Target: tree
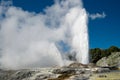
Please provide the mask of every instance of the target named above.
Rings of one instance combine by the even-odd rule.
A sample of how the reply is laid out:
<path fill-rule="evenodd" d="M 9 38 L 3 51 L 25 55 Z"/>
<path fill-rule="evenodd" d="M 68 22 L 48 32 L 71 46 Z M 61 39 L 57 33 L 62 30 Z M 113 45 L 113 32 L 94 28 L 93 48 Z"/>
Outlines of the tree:
<path fill-rule="evenodd" d="M 115 46 L 111 46 L 110 48 L 106 49 L 102 49 L 98 48 L 90 49 L 90 61 L 94 63 L 95 63 L 100 59 L 103 57 L 109 57 L 107 56 L 111 55 L 112 52 L 120 52 L 120 48 L 119 48 Z"/>
<path fill-rule="evenodd" d="M 91 62 L 96 63 L 101 57 L 101 49 L 97 48 L 93 49 L 91 49 L 90 52 L 91 58 Z"/>
<path fill-rule="evenodd" d="M 108 50 L 110 52 L 119 52 L 120 50 L 119 48 L 115 46 L 111 46 Z"/>

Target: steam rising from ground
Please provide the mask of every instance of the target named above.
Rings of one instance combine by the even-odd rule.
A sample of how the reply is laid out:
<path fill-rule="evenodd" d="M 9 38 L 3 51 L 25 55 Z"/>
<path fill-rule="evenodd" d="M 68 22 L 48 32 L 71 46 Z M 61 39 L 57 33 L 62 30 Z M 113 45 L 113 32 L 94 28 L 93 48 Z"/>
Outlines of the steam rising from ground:
<path fill-rule="evenodd" d="M 88 59 L 88 42 L 87 21 L 87 15 L 85 10 L 82 5 L 82 2 L 79 0 L 63 0 L 59 1 L 56 0 L 54 4 L 52 6 L 45 9 L 45 14 L 25 11 L 20 8 L 13 6 L 9 7 L 5 10 L 3 10 L 3 6 L 0 6 L 0 47 L 1 51 L 0 62 L 1 67 L 5 68 L 16 69 L 24 68 L 39 67 L 61 66 L 65 65 L 65 61 L 67 61 L 62 58 L 62 55 L 64 52 L 61 47 L 64 47 L 58 43 L 62 42 L 68 46 L 69 46 L 69 48 L 67 52 L 74 52 L 77 54 L 76 57 L 77 61 L 86 64 L 89 62 Z"/>

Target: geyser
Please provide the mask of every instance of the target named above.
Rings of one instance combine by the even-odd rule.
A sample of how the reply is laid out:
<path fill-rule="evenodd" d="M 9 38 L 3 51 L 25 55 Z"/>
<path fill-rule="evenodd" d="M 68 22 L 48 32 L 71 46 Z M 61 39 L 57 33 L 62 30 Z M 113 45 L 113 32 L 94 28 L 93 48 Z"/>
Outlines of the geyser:
<path fill-rule="evenodd" d="M 62 50 L 60 42 L 62 41 L 65 45 L 69 46 L 69 48 L 68 52 L 75 52 L 77 61 L 81 63 L 86 64 L 89 62 L 88 57 L 89 57 L 88 52 L 89 45 L 88 44 L 88 36 L 87 25 L 88 17 L 86 11 L 83 7 L 82 2 L 81 0 L 55 0 L 55 4 L 51 6 L 46 8 L 42 14 L 42 12 L 38 13 L 33 12 L 25 11 L 18 7 L 12 6 L 7 6 L 7 9 L 2 3 L 2 6 L 0 6 L 0 64 L 2 68 L 18 69 L 25 68 L 40 67 L 61 66 L 65 65 L 65 61 L 67 61 L 62 58 L 62 55 L 64 55 L 64 50 Z"/>
<path fill-rule="evenodd" d="M 87 21 L 87 15 L 85 10 L 83 9 L 79 10 L 79 9 L 76 11 L 72 13 L 76 13 L 76 18 L 72 27 L 72 32 L 71 30 L 72 34 L 72 42 L 73 50 L 77 53 L 76 56 L 77 61 L 84 64 L 88 64 L 89 62 L 89 56 L 88 51 L 89 51 L 88 36 L 87 23 L 86 19 Z M 75 14 L 70 14 L 73 15 Z"/>

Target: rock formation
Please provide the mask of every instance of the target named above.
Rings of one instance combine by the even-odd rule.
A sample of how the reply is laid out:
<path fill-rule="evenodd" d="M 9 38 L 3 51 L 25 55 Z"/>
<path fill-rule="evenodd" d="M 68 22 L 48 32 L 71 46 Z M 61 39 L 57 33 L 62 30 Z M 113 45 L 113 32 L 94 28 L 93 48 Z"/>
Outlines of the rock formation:
<path fill-rule="evenodd" d="M 120 52 L 115 52 L 113 53 L 109 56 L 108 57 L 104 57 L 97 62 L 96 64 L 97 66 L 106 67 L 112 67 L 113 66 L 120 67 Z"/>
<path fill-rule="evenodd" d="M 111 71 L 107 68 L 103 68 L 97 67 L 93 64 L 86 65 L 79 63 L 73 63 L 68 66 L 60 67 L 49 68 L 45 68 L 29 69 L 13 70 L 2 70 L 1 68 L 0 73 L 0 80 L 89 80 L 91 75 L 94 73 L 110 72 L 108 71 Z"/>

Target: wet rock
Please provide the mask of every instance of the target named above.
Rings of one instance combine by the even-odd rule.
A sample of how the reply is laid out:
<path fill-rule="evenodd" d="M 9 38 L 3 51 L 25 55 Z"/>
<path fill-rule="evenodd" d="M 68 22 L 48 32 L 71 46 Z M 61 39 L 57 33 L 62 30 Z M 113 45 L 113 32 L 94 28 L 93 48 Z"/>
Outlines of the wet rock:
<path fill-rule="evenodd" d="M 51 75 L 47 74 L 40 74 L 42 75 L 38 75 L 35 80 L 43 80 L 51 77 Z"/>
<path fill-rule="evenodd" d="M 18 71 L 12 75 L 11 74 L 11 79 L 9 80 L 20 80 L 29 78 L 33 76 L 34 72 L 33 71 L 23 70 L 22 71 Z"/>
<path fill-rule="evenodd" d="M 56 74 L 75 74 L 75 69 L 67 68 L 59 68 L 61 69 L 57 69 L 53 70 L 53 73 Z"/>
<path fill-rule="evenodd" d="M 79 68 L 88 68 L 88 65 L 83 64 L 75 62 L 75 63 L 70 64 L 68 67 Z"/>
<path fill-rule="evenodd" d="M 110 72 L 110 70 L 111 69 L 107 68 L 95 67 L 97 68 L 92 68 L 91 71 L 95 73 L 99 73 Z"/>

